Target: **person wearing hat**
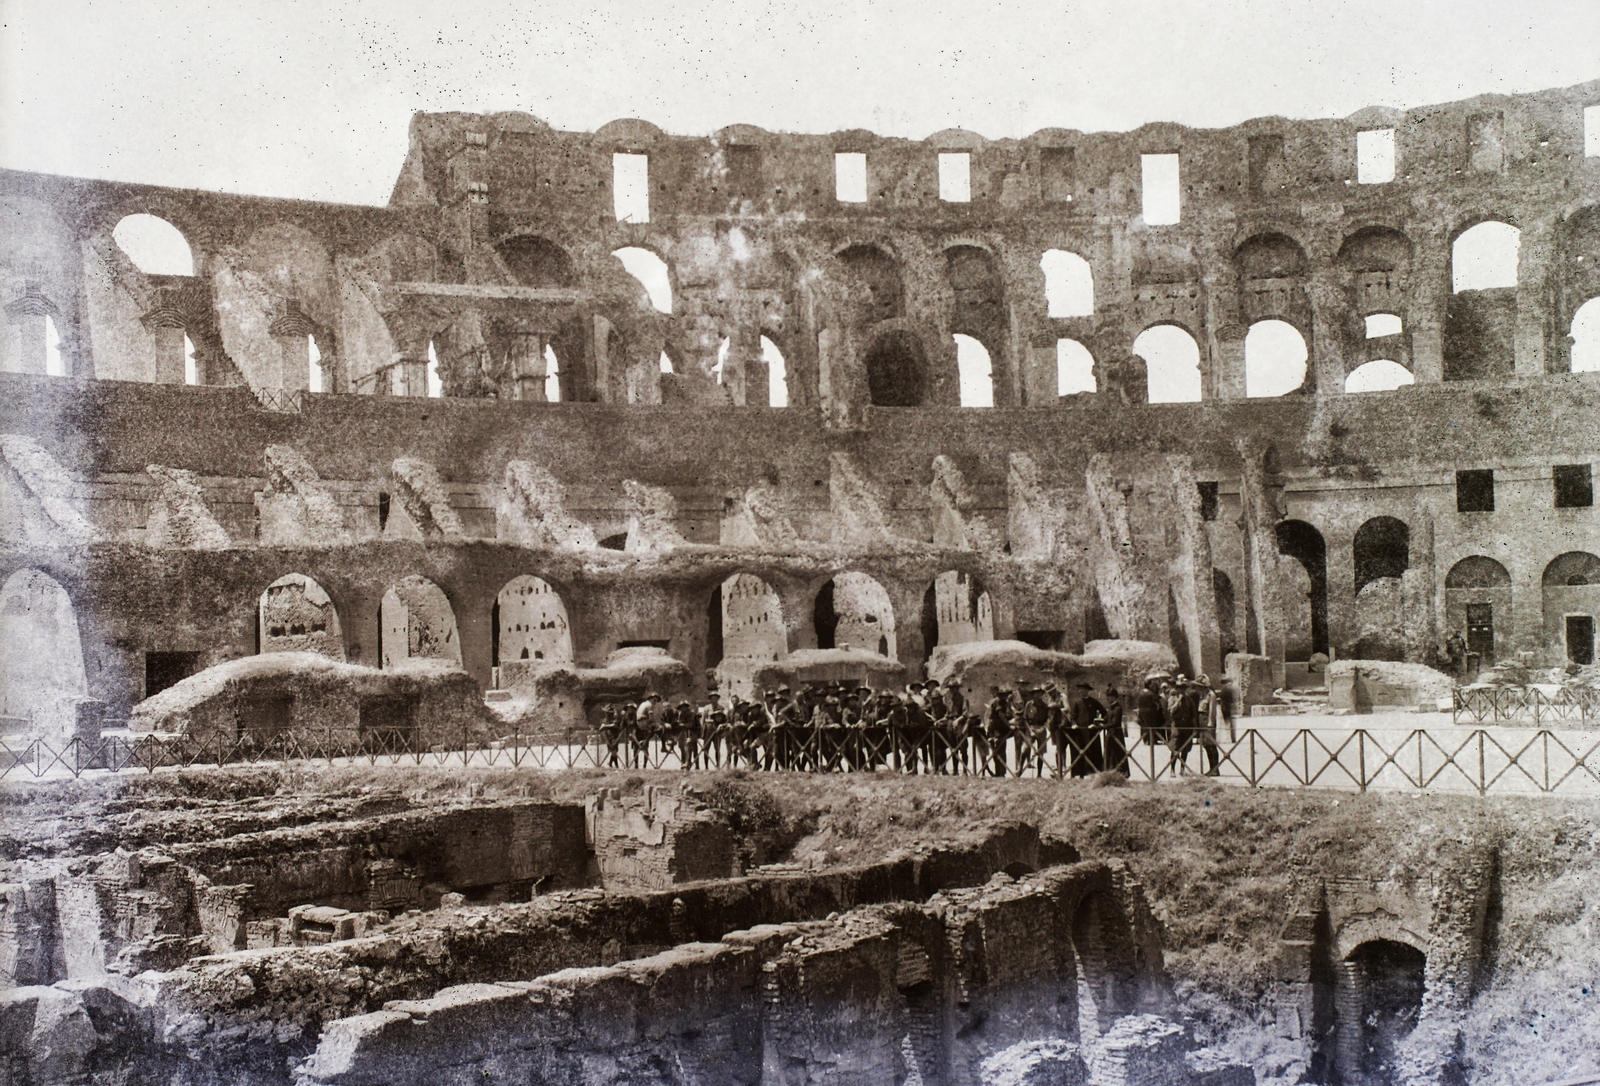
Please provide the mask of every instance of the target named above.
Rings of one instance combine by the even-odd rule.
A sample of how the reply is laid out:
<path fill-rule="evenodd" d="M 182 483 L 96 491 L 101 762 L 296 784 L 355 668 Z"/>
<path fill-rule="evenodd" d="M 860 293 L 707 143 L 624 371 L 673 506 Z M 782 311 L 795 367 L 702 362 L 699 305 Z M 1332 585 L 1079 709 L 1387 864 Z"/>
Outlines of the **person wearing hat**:
<path fill-rule="evenodd" d="M 1124 710 L 1119 689 L 1113 685 L 1108 685 L 1105 690 L 1105 707 L 1106 717 L 1104 731 L 1105 764 L 1107 769 L 1127 777 L 1131 775 L 1127 749 L 1127 739 L 1124 721 Z"/>
<path fill-rule="evenodd" d="M 1168 728 L 1163 702 L 1159 692 L 1160 674 L 1152 674 L 1147 677 L 1136 698 L 1135 711 L 1139 732 L 1139 740 L 1152 748 L 1159 743 L 1168 743 Z"/>
<path fill-rule="evenodd" d="M 1092 684 L 1079 681 L 1076 685 L 1078 696 L 1072 711 L 1072 724 L 1069 734 L 1070 775 L 1074 777 L 1090 776 L 1104 767 L 1104 754 L 1101 748 L 1101 735 L 1106 715 L 1104 706 L 1094 697 Z"/>
<path fill-rule="evenodd" d="M 1220 753 L 1217 741 L 1216 722 L 1218 699 L 1206 675 L 1200 674 L 1192 683 L 1197 702 L 1196 725 L 1196 737 L 1201 747 L 1208 765 L 1205 775 L 1215 777 L 1220 775 Z"/>

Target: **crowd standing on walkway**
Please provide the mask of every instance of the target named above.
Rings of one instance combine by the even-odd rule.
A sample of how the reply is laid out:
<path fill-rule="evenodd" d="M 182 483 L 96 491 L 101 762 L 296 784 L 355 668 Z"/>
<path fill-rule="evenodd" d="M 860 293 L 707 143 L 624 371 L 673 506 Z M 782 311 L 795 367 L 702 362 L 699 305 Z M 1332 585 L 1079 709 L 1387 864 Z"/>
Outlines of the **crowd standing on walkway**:
<path fill-rule="evenodd" d="M 1167 772 L 1187 773 L 1190 752 L 1198 745 L 1205 774 L 1219 774 L 1218 725 L 1232 719 L 1229 686 L 1215 690 L 1205 675 L 1192 679 L 1161 672 L 1149 675 L 1133 699 L 1131 721 L 1121 693 L 1114 685 L 1098 692 L 1086 681 L 1068 691 L 1051 682 L 1003 685 L 984 703 L 969 698 L 959 683 L 928 680 L 892 692 L 839 683 L 812 683 L 795 692 L 785 685 L 751 700 L 712 693 L 701 706 L 681 699 L 671 704 L 656 694 L 603 707 L 600 723 L 601 764 L 622 769 L 661 766 L 670 759 L 686 770 L 738 766 L 769 771 L 848 772 L 873 771 L 990 776 L 1083 777 L 1106 771 L 1130 775 L 1130 723 L 1136 730 L 1132 742 L 1168 748 Z"/>

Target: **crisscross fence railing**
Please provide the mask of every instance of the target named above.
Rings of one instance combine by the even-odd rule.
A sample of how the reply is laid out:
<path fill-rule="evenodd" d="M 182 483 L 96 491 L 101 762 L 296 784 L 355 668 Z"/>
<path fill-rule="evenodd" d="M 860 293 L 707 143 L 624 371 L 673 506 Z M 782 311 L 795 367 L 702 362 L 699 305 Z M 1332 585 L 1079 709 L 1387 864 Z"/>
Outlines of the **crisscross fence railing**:
<path fill-rule="evenodd" d="M 182 736 L 117 734 L 58 743 L 0 738 L 0 780 L 77 777 L 110 773 L 283 763 L 365 766 L 668 769 L 746 768 L 750 770 L 1042 778 L 1085 777 L 1109 771 L 1135 781 L 1158 783 L 1201 774 L 1245 786 L 1458 792 L 1488 794 L 1563 794 L 1600 796 L 1600 732 L 1540 727 L 1378 729 L 1246 728 L 1214 744 L 1160 741 L 1086 732 L 1035 743 L 1025 738 L 950 737 L 926 728 L 916 731 L 883 726 L 799 729 L 751 738 L 595 737 L 564 741 L 517 733 L 496 740 L 420 746 L 406 733 L 376 734 L 353 741 L 350 732 L 286 733 L 267 740 L 202 741 Z"/>
<path fill-rule="evenodd" d="M 1455 724 L 1516 723 L 1539 725 L 1579 725 L 1600 724 L 1600 690 L 1586 687 L 1554 686 L 1485 685 L 1472 687 L 1458 687 L 1453 691 L 1452 718 Z"/>

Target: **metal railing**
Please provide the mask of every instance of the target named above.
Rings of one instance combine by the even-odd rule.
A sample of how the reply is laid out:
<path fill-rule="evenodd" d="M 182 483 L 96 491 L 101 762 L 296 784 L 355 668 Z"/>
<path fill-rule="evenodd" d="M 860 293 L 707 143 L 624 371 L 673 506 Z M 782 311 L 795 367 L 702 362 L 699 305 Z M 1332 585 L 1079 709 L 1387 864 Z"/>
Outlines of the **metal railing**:
<path fill-rule="evenodd" d="M 1588 687 L 1560 686 L 1552 693 L 1535 686 L 1487 685 L 1479 687 L 1457 687 L 1452 694 L 1452 718 L 1455 723 L 1524 723 L 1536 725 L 1555 723 L 1573 725 L 1600 723 L 1600 691 Z"/>
<path fill-rule="evenodd" d="M 1172 745 L 1092 734 L 1036 744 L 1025 739 L 952 741 L 936 731 L 870 727 L 805 729 L 744 739 L 692 740 L 679 738 L 558 740 L 516 733 L 491 742 L 463 742 L 421 746 L 403 732 L 352 740 L 351 732 L 293 733 L 260 740 L 204 741 L 181 736 L 112 736 L 65 741 L 0 739 L 0 779 L 78 777 L 90 774 L 297 762 L 336 765 L 538 768 L 701 769 L 740 767 L 756 771 L 865 772 L 1023 778 L 1087 777 L 1108 772 L 1139 782 L 1163 782 L 1200 774 L 1251 787 L 1322 787 L 1355 791 L 1384 790 L 1600 795 L 1600 733 L 1542 728 L 1326 729 L 1244 728 L 1232 738 Z"/>

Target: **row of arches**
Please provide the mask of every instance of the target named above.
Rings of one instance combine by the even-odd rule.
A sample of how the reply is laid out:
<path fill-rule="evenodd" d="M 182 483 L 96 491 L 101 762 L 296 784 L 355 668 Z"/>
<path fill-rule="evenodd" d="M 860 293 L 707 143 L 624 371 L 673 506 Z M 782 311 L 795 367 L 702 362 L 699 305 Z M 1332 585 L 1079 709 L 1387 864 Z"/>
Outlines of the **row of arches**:
<path fill-rule="evenodd" d="M 994 256 L 976 245 L 958 244 L 946 250 L 947 273 L 956 297 L 952 321 L 963 405 L 986 406 L 994 403 L 992 351 L 1004 336 L 1003 287 Z M 1351 235 L 1340 249 L 1338 263 L 1363 277 L 1360 304 L 1370 341 L 1403 335 L 1402 315 L 1372 307 L 1402 298 L 1395 285 L 1409 270 L 1412 246 L 1405 236 L 1390 228 L 1368 227 Z M 1289 312 L 1271 313 L 1249 323 L 1245 347 L 1245 393 L 1250 396 L 1276 396 L 1306 387 L 1307 340 Z M 1491 220 L 1473 224 L 1453 239 L 1452 286 L 1457 293 L 1515 287 L 1521 233 L 1509 223 Z M 1157 323 L 1141 334 L 1131 351 L 1145 362 L 1151 402 L 1186 402 L 1199 399 L 1199 348 L 1191 331 L 1175 323 Z M 148 275 L 193 276 L 196 264 L 186 239 L 170 222 L 150 214 L 134 214 L 121 219 L 112 234 L 118 246 Z M 1234 259 L 1245 285 L 1255 284 L 1254 297 L 1275 298 L 1278 285 L 1305 276 L 1308 262 L 1299 244 L 1283 234 L 1256 234 L 1237 248 Z M 896 259 L 877 246 L 861 244 L 842 250 L 837 257 L 863 289 L 868 320 L 884 320 L 904 315 L 904 289 Z M 1041 258 L 1048 314 L 1053 318 L 1091 315 L 1095 310 L 1094 269 L 1080 254 L 1051 248 Z M 572 287 L 579 279 L 564 249 L 542 237 L 516 236 L 495 247 L 508 268 L 524 285 Z M 626 245 L 612 254 L 641 286 L 656 313 L 673 313 L 671 274 L 665 261 L 647 248 Z M 1346 378 L 1347 392 L 1390 390 L 1413 381 L 1403 340 L 1395 340 L 1396 354 L 1370 358 Z M 314 332 L 278 328 L 300 345 L 285 349 L 285 366 L 304 371 L 284 385 L 322 392 L 334 383 L 322 367 L 323 346 Z M 1600 299 L 1591 298 L 1576 307 L 1571 324 L 1571 368 L 1578 371 L 1600 367 Z M 563 372 L 562 350 L 543 339 L 535 348 L 537 399 L 580 398 L 578 374 Z M 1091 391 L 1094 369 L 1081 342 L 1063 339 L 1058 345 L 1058 365 L 1057 395 Z M 759 352 L 769 384 L 757 401 L 782 406 L 790 402 L 787 367 L 775 340 L 763 334 Z M 914 376 L 904 381 L 878 379 L 874 404 L 898 406 L 923 402 L 928 381 Z M 182 335 L 181 366 L 191 384 L 209 379 L 187 329 L 176 330 Z M 444 394 L 438 345 L 429 342 L 425 391 L 432 396 Z M 894 340 L 875 347 L 876 361 L 906 367 L 904 345 Z M 1141 273 L 1159 280 L 1171 276 L 1152 266 Z M 662 352 L 662 372 L 676 372 L 672 358 Z M 710 375 L 721 384 L 721 366 Z"/>

